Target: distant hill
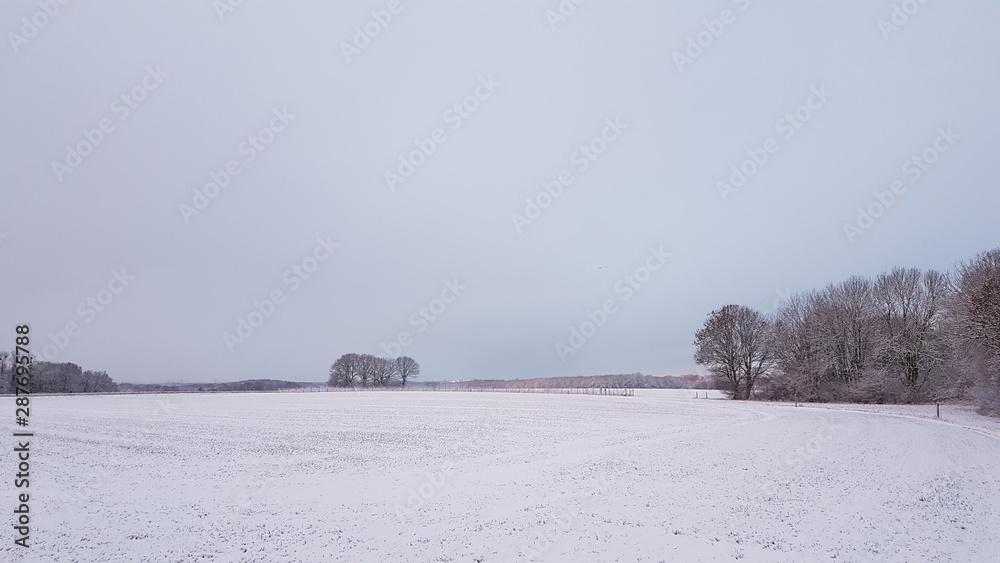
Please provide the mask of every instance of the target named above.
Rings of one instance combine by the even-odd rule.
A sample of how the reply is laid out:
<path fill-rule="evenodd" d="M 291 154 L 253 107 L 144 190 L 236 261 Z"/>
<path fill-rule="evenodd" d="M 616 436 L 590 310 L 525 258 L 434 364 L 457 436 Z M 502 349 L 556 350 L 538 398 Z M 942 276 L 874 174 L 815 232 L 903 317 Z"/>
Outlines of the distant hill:
<path fill-rule="evenodd" d="M 507 380 L 472 380 L 445 382 L 429 382 L 415 383 L 415 386 L 455 389 L 478 389 L 487 388 L 496 389 L 519 388 L 590 388 L 599 387 L 611 388 L 656 389 L 714 389 L 712 377 L 691 374 L 676 376 L 669 375 L 663 376 L 646 375 L 641 373 L 626 374 L 597 375 L 587 376 L 571 376 L 540 378 Z"/>
<path fill-rule="evenodd" d="M 141 384 L 121 383 L 117 386 L 120 392 L 158 393 L 163 392 L 217 392 L 240 391 L 272 391 L 317 386 L 323 384 L 311 383 L 300 383 L 287 381 L 266 379 L 255 379 L 234 382 L 214 383 Z"/>
<path fill-rule="evenodd" d="M 213 387 L 212 391 L 268 391 L 286 389 L 294 389 L 303 387 L 303 385 L 294 382 L 265 379 L 259 380 L 247 380 L 229 383 L 225 383 L 219 384 Z"/>

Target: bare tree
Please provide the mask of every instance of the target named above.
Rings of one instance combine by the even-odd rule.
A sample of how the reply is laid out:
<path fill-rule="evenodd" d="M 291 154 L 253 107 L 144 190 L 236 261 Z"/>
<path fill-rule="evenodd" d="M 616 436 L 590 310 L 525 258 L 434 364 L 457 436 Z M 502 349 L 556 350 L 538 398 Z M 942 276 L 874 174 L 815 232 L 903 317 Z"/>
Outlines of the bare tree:
<path fill-rule="evenodd" d="M 82 372 L 82 392 L 87 393 L 93 392 L 96 390 L 97 382 L 97 372 L 90 370 L 86 370 Z"/>
<path fill-rule="evenodd" d="M 31 392 L 36 393 L 77 393 L 83 391 L 83 371 L 81 366 L 71 363 L 32 362 L 31 375 Z"/>
<path fill-rule="evenodd" d="M 966 338 L 994 350 L 1000 351 L 1000 248 L 978 255 L 972 262 L 958 264 L 957 279 L 955 285 L 957 312 L 963 319 L 962 329 Z"/>
<path fill-rule="evenodd" d="M 14 393 L 15 380 L 14 378 L 16 372 L 12 358 L 12 353 L 5 351 L 0 351 L 0 393 Z"/>
<path fill-rule="evenodd" d="M 358 365 L 358 371 L 362 386 L 366 387 L 373 383 L 379 358 L 371 354 L 363 354 L 359 356 Z"/>
<path fill-rule="evenodd" d="M 789 296 L 776 311 L 774 317 L 774 337 L 777 373 L 768 380 L 768 398 L 779 399 L 818 400 L 826 383 L 825 377 L 829 372 L 829 355 L 822 336 L 823 332 L 822 321 L 819 311 L 822 298 L 816 291 L 803 294 L 794 294 Z"/>
<path fill-rule="evenodd" d="M 81 382 L 82 392 L 88 393 L 97 392 L 108 392 L 117 390 L 117 386 L 106 371 L 97 371 L 87 370 L 82 373 L 82 380 Z"/>
<path fill-rule="evenodd" d="M 409 378 L 418 376 L 420 373 L 420 368 L 418 363 L 413 358 L 406 356 L 400 356 L 393 360 L 398 377 L 400 378 L 403 386 L 404 386 Z"/>
<path fill-rule="evenodd" d="M 1000 249 L 994 249 L 957 266 L 956 278 L 953 287 L 954 295 L 950 309 L 950 331 L 956 351 L 965 369 L 971 372 L 976 382 L 975 393 L 984 412 L 1000 414 Z"/>
<path fill-rule="evenodd" d="M 908 400 L 917 399 L 924 386 L 940 369 L 946 361 L 946 349 L 938 329 L 948 294 L 948 277 L 933 270 L 925 272 L 915 269 L 894 268 L 890 273 L 882 274 L 876 279 L 873 290 L 879 322 L 878 326 L 880 331 L 878 351 L 881 365 L 890 374 L 899 378 L 904 385 Z"/>
<path fill-rule="evenodd" d="M 330 376 L 328 382 L 328 386 L 348 387 L 353 386 L 359 378 L 360 358 L 359 354 L 349 353 L 341 356 L 330 368 Z"/>
<path fill-rule="evenodd" d="M 724 385 L 723 391 L 727 392 L 733 399 L 749 399 L 759 377 L 769 372 L 774 365 L 775 355 L 772 344 L 772 327 L 770 321 L 759 312 L 741 305 L 728 305 L 710 313 L 703 328 L 696 332 L 694 343 L 696 347 L 695 360 L 699 365 L 705 365 Z"/>
<path fill-rule="evenodd" d="M 373 385 L 386 386 L 391 384 L 397 372 L 395 363 L 392 359 L 380 357 L 374 357 L 372 376 Z"/>
<path fill-rule="evenodd" d="M 877 342 L 874 319 L 875 311 L 871 280 L 858 277 L 853 277 L 841 283 L 829 286 L 823 294 L 820 305 L 821 325 L 821 339 L 832 361 L 829 367 L 831 377 L 849 384 L 858 383 L 871 369 L 873 365 L 874 348 Z"/>

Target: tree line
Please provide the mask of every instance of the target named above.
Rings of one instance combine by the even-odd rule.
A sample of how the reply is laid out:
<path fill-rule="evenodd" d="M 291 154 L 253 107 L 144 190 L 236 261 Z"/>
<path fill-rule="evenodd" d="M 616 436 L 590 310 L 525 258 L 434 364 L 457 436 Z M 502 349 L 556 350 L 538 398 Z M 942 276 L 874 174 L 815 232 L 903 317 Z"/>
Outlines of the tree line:
<path fill-rule="evenodd" d="M 581 376 L 565 376 L 507 380 L 475 380 L 457 381 L 437 384 L 434 388 L 455 390 L 498 389 L 522 389 L 526 388 L 549 389 L 609 388 L 654 389 L 710 389 L 712 383 L 711 378 L 692 374 L 680 376 L 655 376 L 637 373 Z"/>
<path fill-rule="evenodd" d="M 40 361 L 32 361 L 30 372 L 30 393 L 79 393 L 114 392 L 118 390 L 118 386 L 106 371 L 84 370 L 77 364 L 69 363 L 55 363 Z M 16 372 L 13 353 L 0 350 L 0 393 L 15 393 Z"/>
<path fill-rule="evenodd" d="M 343 355 L 332 364 L 329 373 L 328 387 L 379 386 L 385 387 L 395 385 L 405 386 L 408 379 L 418 376 L 420 372 L 419 364 L 413 359 L 407 356 L 402 356 L 394 358 L 381 357 L 369 354 L 348 353 Z"/>
<path fill-rule="evenodd" d="M 994 249 L 957 265 L 951 273 L 900 267 L 872 278 L 854 277 L 826 288 L 792 295 L 769 316 L 742 305 L 731 304 L 711 312 L 700 330 L 695 333 L 695 363 L 706 366 L 724 392 L 734 399 L 758 398 L 780 400 L 872 402 L 921 402 L 954 398 L 976 399 L 983 412 L 1000 414 L 1000 249 Z"/>

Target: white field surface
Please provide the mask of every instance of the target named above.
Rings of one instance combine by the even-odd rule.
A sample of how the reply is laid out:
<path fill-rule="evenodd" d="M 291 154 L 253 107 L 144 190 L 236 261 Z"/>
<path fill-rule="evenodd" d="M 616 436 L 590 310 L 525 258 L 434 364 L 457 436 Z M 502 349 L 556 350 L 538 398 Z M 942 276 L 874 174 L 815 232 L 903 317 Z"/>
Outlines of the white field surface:
<path fill-rule="evenodd" d="M 575 562 L 698 562 L 1000 561 L 1000 422 L 976 416 L 966 407 L 944 406 L 941 421 L 933 419 L 933 407 L 795 406 L 694 399 L 694 391 L 637 391 L 635 397 L 451 392 L 367 392 L 40 397 L 32 399 L 31 484 L 32 548 L 14 547 L 11 525 L 6 523 L 0 560 L 59 562 L 176 561 L 223 562 L 499 562 L 536 560 Z M 6 446 L 0 470 L 7 473 L 0 502 L 10 522 L 14 501 L 12 446 Z M 1 402 L 13 416 L 13 398 Z"/>

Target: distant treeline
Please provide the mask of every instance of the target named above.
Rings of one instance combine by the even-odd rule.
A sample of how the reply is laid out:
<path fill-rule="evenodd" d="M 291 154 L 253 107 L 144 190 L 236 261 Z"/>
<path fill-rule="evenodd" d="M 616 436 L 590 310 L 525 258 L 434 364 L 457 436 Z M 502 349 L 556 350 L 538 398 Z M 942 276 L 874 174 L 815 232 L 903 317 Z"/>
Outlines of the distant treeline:
<path fill-rule="evenodd" d="M 713 389 L 713 377 L 694 375 L 670 376 L 656 376 L 639 373 L 626 374 L 597 375 L 589 376 L 571 376 L 507 380 L 474 380 L 450 382 L 426 382 L 423 387 L 433 387 L 453 389 L 561 388 L 622 388 L 645 389 Z"/>
<path fill-rule="evenodd" d="M 113 392 L 118 391 L 118 386 L 105 371 L 83 370 L 79 365 L 71 363 L 56 363 L 35 361 L 31 364 L 30 377 L 30 393 L 80 393 Z M 0 351 L 0 393 L 15 393 L 15 372 L 12 353 Z"/>
<path fill-rule="evenodd" d="M 234 382 L 216 383 L 189 383 L 167 384 L 142 384 L 120 383 L 118 387 L 120 392 L 141 393 L 180 392 L 219 392 L 242 391 L 272 391 L 301 388 L 307 385 L 294 382 L 268 379 L 255 379 Z"/>

